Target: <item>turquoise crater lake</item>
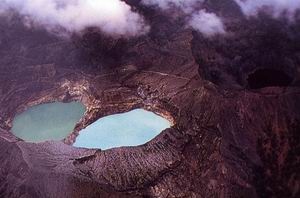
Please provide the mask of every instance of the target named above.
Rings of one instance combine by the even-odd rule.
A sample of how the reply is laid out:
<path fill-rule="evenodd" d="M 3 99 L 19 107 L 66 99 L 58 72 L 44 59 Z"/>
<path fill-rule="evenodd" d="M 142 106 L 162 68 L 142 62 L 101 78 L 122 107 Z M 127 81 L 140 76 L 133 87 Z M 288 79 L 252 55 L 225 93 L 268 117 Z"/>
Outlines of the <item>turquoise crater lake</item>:
<path fill-rule="evenodd" d="M 158 135 L 163 130 L 170 127 L 171 123 L 167 120 L 151 112 L 141 109 L 137 109 L 126 113 L 117 114 L 104 117 L 98 120 L 79 132 L 79 136 L 77 137 L 75 142 L 72 146 L 78 147 L 89 148 L 93 148 L 108 149 L 116 147 L 129 146 L 136 146 L 141 145 L 149 141 Z"/>
<path fill-rule="evenodd" d="M 61 103 L 63 102 L 55 102 L 53 103 L 43 104 L 31 107 L 24 112 L 18 115 L 14 118 L 12 128 L 11 130 L 14 135 L 28 142 L 40 142 L 54 140 L 62 140 L 65 138 L 73 131 L 76 124 L 81 118 L 84 114 L 85 110 L 85 106 L 79 102 Z"/>

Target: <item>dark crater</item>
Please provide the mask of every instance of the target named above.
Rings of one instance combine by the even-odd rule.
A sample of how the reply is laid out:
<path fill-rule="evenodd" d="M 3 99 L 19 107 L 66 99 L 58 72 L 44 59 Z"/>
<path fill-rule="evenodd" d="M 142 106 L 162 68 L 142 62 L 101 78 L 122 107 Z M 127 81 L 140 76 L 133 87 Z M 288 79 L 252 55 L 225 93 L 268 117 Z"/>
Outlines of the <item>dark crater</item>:
<path fill-rule="evenodd" d="M 251 87 L 253 86 L 252 77 L 248 83 L 248 75 L 262 67 L 269 68 L 283 72 L 280 77 L 272 71 L 269 72 L 268 78 L 275 78 L 279 77 L 278 81 L 269 79 L 261 85 L 255 85 L 254 88 L 268 86 L 284 86 L 289 85 L 294 86 L 298 86 L 296 82 L 300 75 L 298 69 L 300 62 L 300 47 L 299 22 L 290 23 L 284 18 L 276 20 L 267 15 L 262 14 L 256 18 L 242 18 L 230 19 L 231 23 L 227 24 L 227 34 L 224 38 L 220 36 L 209 39 L 205 38 L 197 32 L 193 32 L 192 50 L 196 61 L 199 65 L 199 74 L 207 80 L 221 87 L 231 89 L 237 89 Z M 286 74 L 288 76 L 282 77 Z"/>
<path fill-rule="evenodd" d="M 267 87 L 276 86 L 283 87 L 287 86 L 292 83 L 292 78 L 288 75 L 283 72 L 283 71 L 271 69 L 259 69 L 249 75 L 247 79 L 249 88 L 252 89 L 257 89 Z"/>

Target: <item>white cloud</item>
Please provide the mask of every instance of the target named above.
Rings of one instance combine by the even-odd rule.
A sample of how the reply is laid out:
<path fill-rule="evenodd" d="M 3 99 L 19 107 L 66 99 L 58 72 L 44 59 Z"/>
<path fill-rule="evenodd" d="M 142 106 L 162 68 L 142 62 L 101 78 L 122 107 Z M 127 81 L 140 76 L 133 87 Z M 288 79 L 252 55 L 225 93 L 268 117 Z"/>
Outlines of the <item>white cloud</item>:
<path fill-rule="evenodd" d="M 77 32 L 91 26 L 99 27 L 104 32 L 112 35 L 135 36 L 147 32 L 149 28 L 145 23 L 142 16 L 132 11 L 130 6 L 119 0 L 0 0 L 0 11 L 12 9 L 17 11 L 25 17 L 30 19 L 34 23 L 43 26 L 50 30 L 53 29 L 60 28 L 68 32 Z"/>
<path fill-rule="evenodd" d="M 191 20 L 189 21 L 189 25 L 200 32 L 206 36 L 211 36 L 217 34 L 225 34 L 225 32 L 226 32 L 223 24 L 221 20 L 216 14 L 212 13 L 208 13 L 204 10 L 201 10 L 196 13 L 193 14 Z"/>
<path fill-rule="evenodd" d="M 180 9 L 187 15 L 189 19 L 187 23 L 191 27 L 200 32 L 205 36 L 210 37 L 208 36 L 213 36 L 217 34 L 224 34 L 226 33 L 224 24 L 223 23 L 220 17 L 219 17 L 214 13 L 209 13 L 205 10 L 203 9 L 199 9 L 204 1 L 205 0 L 143 0 L 144 5 L 155 5 L 159 7 L 159 8 L 163 10 L 167 10 L 173 7 L 176 7 Z"/>
<path fill-rule="evenodd" d="M 143 0 L 143 3 L 146 5 L 156 5 L 160 7 L 162 9 L 168 9 L 173 6 L 174 6 L 178 7 L 187 12 L 191 12 L 196 4 L 202 3 L 205 1 L 203 0 Z"/>
<path fill-rule="evenodd" d="M 286 14 L 286 15 L 289 19 L 293 19 L 295 15 L 296 11 L 300 9 L 300 0 L 235 0 L 235 1 L 241 8 L 244 14 L 248 16 L 255 16 L 260 11 L 265 11 L 269 12 L 272 16 L 276 18 L 282 15 L 282 14 Z"/>

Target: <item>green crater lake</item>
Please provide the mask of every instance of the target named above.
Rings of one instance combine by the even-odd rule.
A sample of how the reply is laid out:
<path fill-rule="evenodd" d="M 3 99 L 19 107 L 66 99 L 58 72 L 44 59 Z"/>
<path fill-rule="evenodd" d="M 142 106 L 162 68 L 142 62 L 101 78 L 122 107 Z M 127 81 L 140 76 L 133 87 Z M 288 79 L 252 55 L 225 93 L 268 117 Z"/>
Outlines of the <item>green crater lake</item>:
<path fill-rule="evenodd" d="M 165 129 L 170 127 L 172 125 L 168 120 L 153 113 L 142 109 L 137 109 L 126 113 L 116 114 L 104 117 L 98 120 L 85 128 L 86 129 L 81 130 L 73 146 L 77 147 L 90 148 L 99 148 L 104 150 L 116 147 L 129 146 L 137 146 L 146 143 L 155 137 Z"/>
<path fill-rule="evenodd" d="M 73 131 L 76 124 L 81 118 L 84 114 L 85 110 L 85 106 L 79 102 L 61 103 L 63 102 L 55 102 L 53 103 L 43 104 L 31 107 L 24 112 L 16 116 L 13 121 L 13 125 L 11 130 L 14 135 L 28 142 L 41 142 L 53 140 L 62 140 L 65 138 Z"/>

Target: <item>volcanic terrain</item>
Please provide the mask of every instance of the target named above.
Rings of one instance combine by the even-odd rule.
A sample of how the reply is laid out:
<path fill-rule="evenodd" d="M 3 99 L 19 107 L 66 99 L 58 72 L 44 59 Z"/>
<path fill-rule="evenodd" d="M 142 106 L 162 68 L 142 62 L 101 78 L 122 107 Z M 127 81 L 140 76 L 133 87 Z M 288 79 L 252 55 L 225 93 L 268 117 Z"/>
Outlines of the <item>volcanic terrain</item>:
<path fill-rule="evenodd" d="M 148 34 L 132 38 L 114 38 L 104 34 L 96 28 L 90 28 L 80 35 L 72 35 L 68 38 L 60 37 L 41 28 L 27 28 L 19 15 L 15 13 L 0 20 L 0 198 L 34 198 L 38 197 L 77 198 L 157 197 L 161 198 L 178 197 L 204 198 L 213 197 L 239 198 L 270 197 L 300 197 L 300 38 L 299 23 L 287 24 L 284 19 L 276 20 L 263 14 L 255 18 L 246 18 L 232 0 L 221 0 L 207 1 L 206 7 L 224 16 L 228 32 L 226 36 L 218 35 L 213 38 L 207 38 L 200 33 L 184 26 L 184 16 L 170 17 L 168 13 L 139 4 L 139 0 L 127 0 L 144 16 L 152 28 Z M 125 147 L 103 150 L 75 148 L 71 146 L 80 130 L 98 119 L 107 115 L 129 111 L 137 108 L 143 108 L 154 112 L 166 118 L 173 123 L 172 127 L 163 131 L 159 136 L 144 145 L 133 147 Z M 81 101 L 87 108 L 84 116 L 76 126 L 75 131 L 63 141 L 53 141 L 41 143 L 27 143 L 15 137 L 10 131 L 14 116 L 32 106 L 53 101 Z"/>

